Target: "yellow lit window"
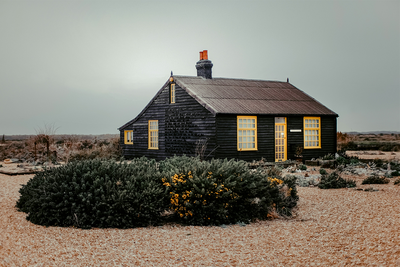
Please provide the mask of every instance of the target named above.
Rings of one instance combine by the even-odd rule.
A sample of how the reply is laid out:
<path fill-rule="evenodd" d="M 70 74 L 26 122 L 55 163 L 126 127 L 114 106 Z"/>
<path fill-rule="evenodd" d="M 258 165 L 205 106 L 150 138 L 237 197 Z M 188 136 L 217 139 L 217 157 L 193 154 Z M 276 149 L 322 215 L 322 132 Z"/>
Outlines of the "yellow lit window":
<path fill-rule="evenodd" d="M 321 122 L 320 117 L 304 117 L 304 147 L 305 149 L 312 148 L 321 148 Z"/>
<path fill-rule="evenodd" d="M 175 84 L 171 84 L 170 89 L 170 103 L 175 103 Z"/>
<path fill-rule="evenodd" d="M 237 116 L 237 147 L 238 151 L 240 151 L 257 150 L 257 117 L 255 116 Z"/>
<path fill-rule="evenodd" d="M 158 149 L 158 120 L 149 120 L 148 124 L 149 129 L 148 140 L 148 148 L 151 149 Z"/>
<path fill-rule="evenodd" d="M 124 133 L 124 144 L 133 144 L 133 130 L 125 130 Z"/>

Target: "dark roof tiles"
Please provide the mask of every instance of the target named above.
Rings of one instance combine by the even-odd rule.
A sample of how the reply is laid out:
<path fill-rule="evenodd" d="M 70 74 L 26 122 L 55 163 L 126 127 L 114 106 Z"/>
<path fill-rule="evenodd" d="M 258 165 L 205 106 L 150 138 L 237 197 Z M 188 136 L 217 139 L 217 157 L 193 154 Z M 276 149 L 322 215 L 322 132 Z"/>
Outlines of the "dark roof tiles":
<path fill-rule="evenodd" d="M 200 77 L 174 76 L 176 83 L 186 90 L 190 95 L 196 99 L 208 109 L 215 114 L 219 113 L 228 114 L 272 114 L 303 115 L 338 115 L 311 97 L 288 82 L 266 81 L 256 80 L 234 79 L 219 78 L 207 79 Z"/>

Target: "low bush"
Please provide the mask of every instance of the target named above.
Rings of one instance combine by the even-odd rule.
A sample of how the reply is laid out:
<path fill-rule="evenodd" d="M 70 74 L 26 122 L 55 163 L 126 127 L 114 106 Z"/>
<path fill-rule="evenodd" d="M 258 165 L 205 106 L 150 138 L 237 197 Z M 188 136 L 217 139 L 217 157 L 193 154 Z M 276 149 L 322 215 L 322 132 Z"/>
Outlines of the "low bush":
<path fill-rule="evenodd" d="M 400 172 L 400 163 L 396 162 L 392 162 L 394 161 L 391 162 L 387 164 L 390 164 L 390 168 L 393 170 L 395 170 L 399 172 Z"/>
<path fill-rule="evenodd" d="M 307 166 L 303 164 L 301 164 L 300 166 L 299 164 L 299 169 L 302 170 L 307 170 Z"/>
<path fill-rule="evenodd" d="M 16 205 L 18 210 L 28 214 L 27 219 L 33 223 L 42 225 L 73 226 L 82 228 L 101 227 L 127 228 L 161 224 L 171 219 L 182 224 L 201 225 L 217 225 L 273 218 L 278 215 L 292 216 L 292 209 L 297 205 L 298 197 L 294 178 L 270 177 L 267 170 L 262 169 L 250 170 L 246 161 L 220 160 L 202 161 L 198 158 L 182 157 L 170 158 L 158 163 L 145 158 L 135 159 L 130 163 L 119 163 L 109 160 L 72 161 L 61 167 L 49 169 L 37 174 L 20 189 L 21 196 Z M 172 216 L 162 216 L 169 213 Z"/>
<path fill-rule="evenodd" d="M 321 158 L 323 160 L 334 160 L 335 159 L 335 155 L 330 153 L 326 155 Z"/>
<path fill-rule="evenodd" d="M 336 160 L 336 162 L 340 165 L 358 164 L 360 162 L 358 157 L 354 156 L 349 156 L 344 152 L 339 152 L 339 156 Z"/>
<path fill-rule="evenodd" d="M 351 141 L 343 143 L 341 145 L 341 151 L 354 150 L 358 150 L 358 146 L 354 141 Z"/>
<path fill-rule="evenodd" d="M 73 226 L 82 228 L 101 227 L 112 227 L 123 228 L 153 225 L 161 222 L 161 212 L 168 208 L 168 200 L 165 193 L 166 189 L 161 182 L 162 175 L 157 169 L 155 161 L 142 158 L 133 160 L 131 164 L 119 163 L 113 161 L 95 160 L 70 162 L 69 164 L 56 168 L 52 168 L 38 173 L 25 185 L 19 191 L 21 195 L 16 205 L 17 209 L 28 214 L 27 219 L 33 223 L 48 226 L 52 225 L 63 226 Z"/>
<path fill-rule="evenodd" d="M 400 176 L 400 172 L 397 170 L 393 172 L 392 171 L 391 176 Z"/>
<path fill-rule="evenodd" d="M 374 163 L 376 167 L 381 168 L 382 168 L 385 162 L 381 159 L 374 159 L 373 162 Z"/>
<path fill-rule="evenodd" d="M 326 170 L 322 168 L 319 170 L 319 172 L 321 175 L 325 175 L 328 174 Z"/>
<path fill-rule="evenodd" d="M 291 216 L 292 208 L 296 206 L 298 198 L 294 179 L 281 179 L 277 177 L 269 177 L 263 169 L 250 170 L 247 163 L 243 161 L 227 160 L 221 160 L 201 161 L 197 158 L 183 157 L 170 158 L 160 162 L 160 170 L 166 174 L 162 181 L 169 190 L 170 200 L 170 209 L 176 213 L 176 219 L 179 223 L 194 225 L 215 225 L 235 223 L 239 221 L 246 222 L 256 219 L 267 219 L 272 217 L 274 213 Z"/>
<path fill-rule="evenodd" d="M 379 176 L 373 175 L 368 177 L 362 181 L 362 184 L 387 184 L 391 181 L 390 180 L 383 176 Z"/>
<path fill-rule="evenodd" d="M 320 180 L 318 177 L 314 176 L 304 177 L 300 175 L 301 176 L 295 176 L 297 186 L 304 187 L 315 186 L 319 184 Z"/>
<path fill-rule="evenodd" d="M 320 183 L 318 185 L 319 188 L 323 189 L 327 189 L 346 188 L 355 187 L 357 183 L 353 180 L 349 179 L 345 179 L 341 178 L 337 172 L 334 172 L 328 175 L 322 175 Z"/>
<path fill-rule="evenodd" d="M 400 178 L 399 178 L 394 181 L 394 185 L 400 185 Z"/>
<path fill-rule="evenodd" d="M 383 143 L 383 144 L 379 149 L 379 150 L 388 152 L 389 151 L 399 151 L 399 147 L 400 147 L 397 143 Z"/>

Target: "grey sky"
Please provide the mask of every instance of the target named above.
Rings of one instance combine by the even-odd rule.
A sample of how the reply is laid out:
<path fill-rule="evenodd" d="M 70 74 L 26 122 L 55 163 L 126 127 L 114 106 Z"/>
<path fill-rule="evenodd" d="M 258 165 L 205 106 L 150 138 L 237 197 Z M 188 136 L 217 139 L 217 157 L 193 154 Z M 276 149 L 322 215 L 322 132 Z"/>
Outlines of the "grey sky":
<path fill-rule="evenodd" d="M 240 78 L 285 81 L 288 76 L 291 83 L 339 114 L 338 131 L 362 131 L 383 130 L 400 131 L 400 1 L 189 1 L 0 1 L 0 134 L 34 134 L 36 129 L 53 123 L 61 134 L 92 134 L 117 133 L 117 128 L 135 117 L 169 78 L 171 70 L 177 75 L 196 75 L 195 63 L 199 60 L 199 51 L 206 49 L 213 64 L 213 77 Z"/>

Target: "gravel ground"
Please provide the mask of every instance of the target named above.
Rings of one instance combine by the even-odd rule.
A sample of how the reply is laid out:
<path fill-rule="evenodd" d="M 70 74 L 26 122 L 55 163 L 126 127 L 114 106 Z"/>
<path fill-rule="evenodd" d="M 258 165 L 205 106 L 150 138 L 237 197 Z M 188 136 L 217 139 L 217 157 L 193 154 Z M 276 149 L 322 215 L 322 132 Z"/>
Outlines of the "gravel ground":
<path fill-rule="evenodd" d="M 98 229 L 84 230 L 73 228 L 49 227 L 37 226 L 25 220 L 26 214 L 16 211 L 15 204 L 19 196 L 18 191 L 21 185 L 26 183 L 33 175 L 6 176 L 0 173 L 0 266 L 232 266 L 400 266 L 400 186 L 393 185 L 393 178 L 388 185 L 360 185 L 365 176 L 347 176 L 343 178 L 356 178 L 358 187 L 365 188 L 372 187 L 380 190 L 373 192 L 359 191 L 352 189 L 341 189 L 321 190 L 316 187 L 298 188 L 300 199 L 296 216 L 290 220 L 280 219 L 253 223 L 244 227 L 237 225 L 222 227 L 201 227 L 170 225 L 155 227 L 128 229 Z"/>

